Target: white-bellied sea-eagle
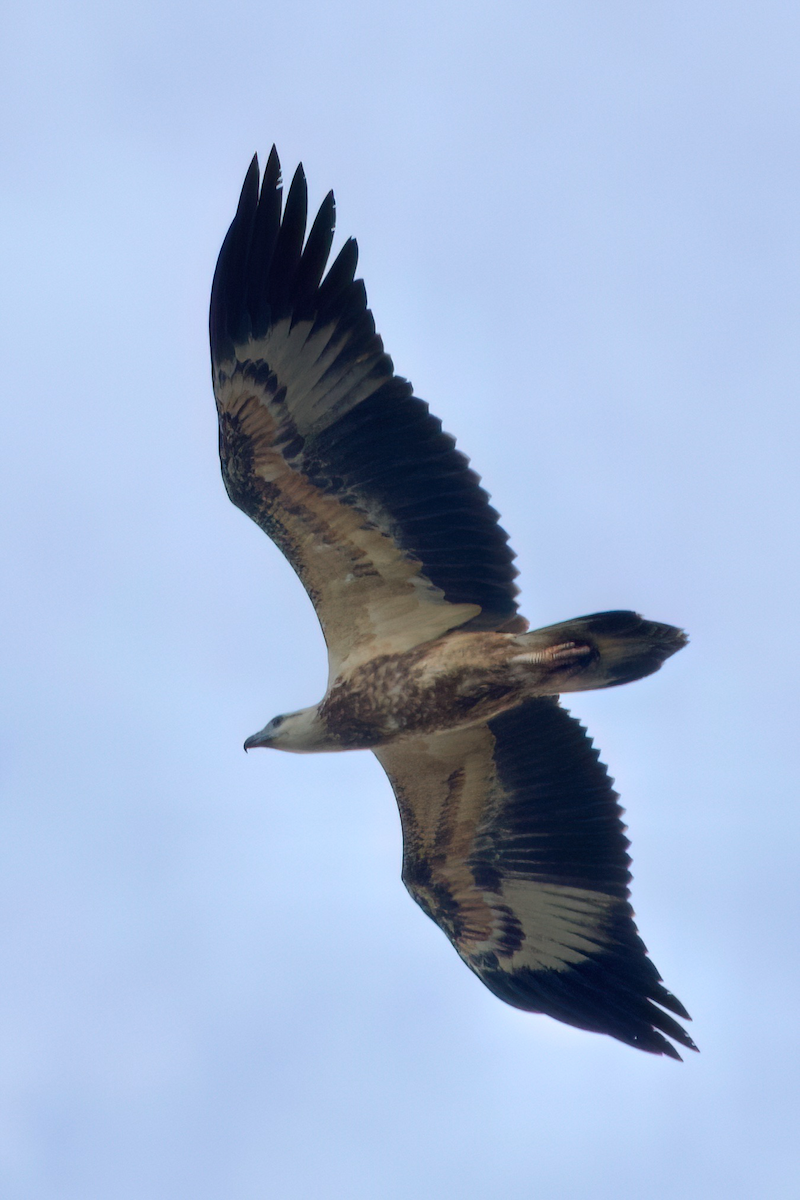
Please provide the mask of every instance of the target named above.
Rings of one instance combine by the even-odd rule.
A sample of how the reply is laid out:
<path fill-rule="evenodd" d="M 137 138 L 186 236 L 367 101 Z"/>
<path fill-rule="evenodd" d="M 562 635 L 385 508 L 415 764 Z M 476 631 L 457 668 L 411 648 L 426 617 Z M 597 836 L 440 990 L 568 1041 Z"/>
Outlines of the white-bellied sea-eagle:
<path fill-rule="evenodd" d="M 629 899 L 628 844 L 611 780 L 583 727 L 558 704 L 559 693 L 619 685 L 652 673 L 687 641 L 682 631 L 623 610 L 586 616 L 532 632 L 517 611 L 513 552 L 475 472 L 406 380 L 397 376 L 375 328 L 362 281 L 354 279 L 358 247 L 350 238 L 325 274 L 333 237 L 334 198 L 327 194 L 306 238 L 307 192 L 302 166 L 295 173 L 283 210 L 279 160 L 273 147 L 260 185 L 256 158 L 247 174 L 236 214 L 220 253 L 212 290 L 210 321 L 213 380 L 218 409 L 222 471 L 228 494 L 279 546 L 306 587 L 324 631 L 329 657 L 329 686 L 320 704 L 275 718 L 244 744 L 301 752 L 371 749 L 385 769 L 398 800 L 403 830 L 403 880 L 416 902 L 441 927 L 465 962 L 497 996 L 514 1006 L 608 1035 L 645 1051 L 680 1058 L 673 1042 L 694 1049 L 693 1041 L 672 1015 L 689 1016 L 664 985 L 637 932 Z"/>

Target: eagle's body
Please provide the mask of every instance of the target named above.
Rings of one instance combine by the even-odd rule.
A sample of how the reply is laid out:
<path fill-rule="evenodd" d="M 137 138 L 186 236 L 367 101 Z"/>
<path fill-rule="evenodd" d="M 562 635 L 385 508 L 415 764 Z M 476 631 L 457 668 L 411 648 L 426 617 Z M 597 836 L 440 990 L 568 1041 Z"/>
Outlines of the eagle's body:
<path fill-rule="evenodd" d="M 353 280 L 357 251 L 349 240 L 323 279 L 332 240 L 334 205 L 329 193 L 305 242 L 306 189 L 299 167 L 282 214 L 279 163 L 273 149 L 259 194 L 257 162 L 252 164 L 214 276 L 210 324 L 223 476 L 231 499 L 269 533 L 297 571 L 317 610 L 329 648 L 329 682 L 320 704 L 276 719 L 245 743 L 294 751 L 373 749 L 393 784 L 403 823 L 405 883 L 418 903 L 443 928 L 462 957 L 493 991 L 511 1004 L 617 1037 L 644 1050 L 680 1057 L 664 1034 L 691 1048 L 692 1040 L 664 1009 L 688 1016 L 663 985 L 637 933 L 628 899 L 628 847 L 611 782 L 582 728 L 556 702 L 560 692 L 612 686 L 648 675 L 686 642 L 680 630 L 625 612 L 600 613 L 531 632 L 516 610 L 513 553 L 477 477 L 407 382 L 398 378 L 374 328 L 362 282 Z"/>

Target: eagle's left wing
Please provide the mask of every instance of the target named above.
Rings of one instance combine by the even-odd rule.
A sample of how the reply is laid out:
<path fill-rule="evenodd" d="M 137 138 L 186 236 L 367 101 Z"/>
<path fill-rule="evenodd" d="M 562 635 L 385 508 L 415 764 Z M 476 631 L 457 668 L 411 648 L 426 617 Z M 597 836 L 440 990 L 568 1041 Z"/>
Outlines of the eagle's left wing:
<path fill-rule="evenodd" d="M 412 896 L 450 938 L 461 957 L 497 996 L 520 1009 L 545 1013 L 571 1025 L 608 1034 L 645 1051 L 681 1058 L 668 1038 L 695 1050 L 691 1037 L 663 1008 L 689 1019 L 684 1007 L 664 986 L 637 932 L 629 899 L 628 843 L 612 783 L 584 728 L 551 698 L 535 699 L 487 723 L 463 730 L 396 742 L 375 752 L 392 783 L 400 809 L 404 841 L 403 879 Z"/>
<path fill-rule="evenodd" d="M 325 273 L 333 235 L 334 201 L 329 193 L 305 238 L 307 207 L 306 178 L 298 167 L 283 208 L 279 161 L 273 148 L 260 190 L 257 162 L 250 166 L 236 215 L 221 250 L 212 288 L 210 328 L 214 386 L 219 415 L 221 467 L 229 496 L 276 542 L 300 577 L 313 602 L 328 644 L 331 676 L 382 654 L 402 652 L 457 628 L 522 630 L 528 624 L 516 614 L 514 554 L 474 470 L 408 382 L 396 376 L 368 308 L 363 282 L 354 279 L 358 249 L 351 238 Z"/>

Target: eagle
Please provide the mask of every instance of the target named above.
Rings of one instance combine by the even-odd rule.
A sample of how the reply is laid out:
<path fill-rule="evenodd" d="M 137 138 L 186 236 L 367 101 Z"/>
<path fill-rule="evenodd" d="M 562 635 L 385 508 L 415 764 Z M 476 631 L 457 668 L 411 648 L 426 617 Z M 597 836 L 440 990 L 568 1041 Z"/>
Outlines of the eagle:
<path fill-rule="evenodd" d="M 651 674 L 688 640 L 681 630 L 628 611 L 601 612 L 532 631 L 517 610 L 514 553 L 475 471 L 407 380 L 398 376 L 375 328 L 363 281 L 355 278 L 358 244 L 349 238 L 328 268 L 335 222 L 334 193 L 326 195 L 307 235 L 307 182 L 300 164 L 283 202 L 280 162 L 273 146 L 260 184 L 257 156 L 247 171 L 237 210 L 219 254 L 210 299 L 210 340 L 222 473 L 228 496 L 276 543 L 298 575 L 317 611 L 330 659 L 327 690 L 320 704 L 274 717 L 244 745 L 302 753 L 370 749 L 386 772 L 399 806 L 403 840 L 402 878 L 412 897 L 446 934 L 465 963 L 503 1002 L 679 1060 L 677 1045 L 697 1049 L 675 1017 L 689 1019 L 685 1008 L 665 987 L 638 933 L 629 897 L 629 847 L 613 782 L 583 726 L 558 703 L 561 693 L 616 686 Z"/>

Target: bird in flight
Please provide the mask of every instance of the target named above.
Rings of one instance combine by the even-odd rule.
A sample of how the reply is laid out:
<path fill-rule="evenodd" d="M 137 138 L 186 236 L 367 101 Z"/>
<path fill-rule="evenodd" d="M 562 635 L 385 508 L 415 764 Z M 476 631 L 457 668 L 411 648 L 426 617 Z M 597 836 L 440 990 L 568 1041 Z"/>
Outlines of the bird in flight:
<path fill-rule="evenodd" d="M 590 615 L 533 631 L 517 612 L 514 556 L 477 474 L 406 380 L 397 376 L 375 328 L 362 281 L 355 279 L 357 244 L 349 238 L 326 273 L 335 220 L 334 194 L 327 194 L 306 238 L 307 188 L 302 166 L 297 168 L 283 207 L 280 163 L 273 146 L 259 189 L 259 163 L 254 157 L 216 267 L 210 306 L 210 341 L 223 479 L 230 499 L 262 528 L 288 559 L 313 601 L 326 641 L 330 668 L 326 694 L 319 704 L 274 718 L 244 745 L 305 753 L 370 748 L 387 773 L 399 806 L 403 836 L 403 881 L 416 902 L 440 926 L 466 963 L 493 993 L 513 1006 L 608 1035 L 647 1052 L 681 1058 L 674 1044 L 697 1049 L 675 1017 L 689 1018 L 681 1003 L 665 988 L 638 933 L 629 899 L 629 846 L 612 782 L 584 728 L 558 702 L 561 693 L 614 686 L 649 675 L 687 642 L 682 631 L 623 610 Z"/>

